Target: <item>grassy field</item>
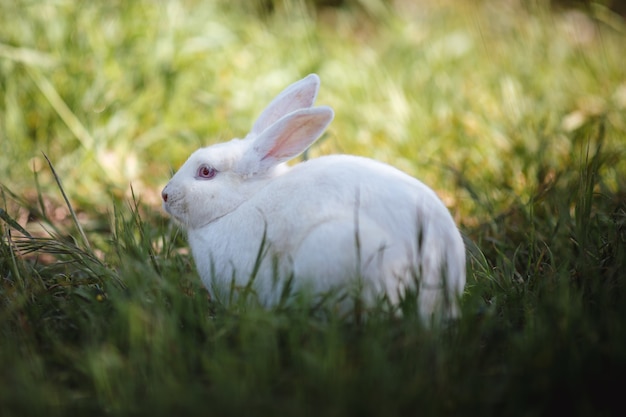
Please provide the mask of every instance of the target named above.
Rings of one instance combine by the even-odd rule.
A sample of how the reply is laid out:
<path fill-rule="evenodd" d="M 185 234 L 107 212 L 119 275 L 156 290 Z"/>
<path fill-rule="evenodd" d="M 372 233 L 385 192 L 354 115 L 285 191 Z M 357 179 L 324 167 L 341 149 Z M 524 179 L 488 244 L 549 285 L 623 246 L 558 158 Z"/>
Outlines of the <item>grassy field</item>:
<path fill-rule="evenodd" d="M 53 415 L 484 415 L 615 415 L 624 410 L 617 392 L 626 374 L 626 157 L 626 22 L 599 3 L 581 9 L 551 8 L 543 1 L 362 1 L 329 2 L 299 1 L 31 1 L 0 1 L 0 416 Z M 380 159 L 422 179 L 440 194 L 468 240 L 468 279 L 461 320 L 445 328 L 424 329 L 410 307 L 401 319 L 376 310 L 367 322 L 344 322 L 330 311 L 312 311 L 303 305 L 266 311 L 245 303 L 226 308 L 211 304 L 197 276 L 182 233 L 160 210 L 160 189 L 197 147 L 244 135 L 266 103 L 285 86 L 312 71 L 323 80 L 317 103 L 333 106 L 337 115 L 326 136 L 306 156 L 348 152 Z"/>

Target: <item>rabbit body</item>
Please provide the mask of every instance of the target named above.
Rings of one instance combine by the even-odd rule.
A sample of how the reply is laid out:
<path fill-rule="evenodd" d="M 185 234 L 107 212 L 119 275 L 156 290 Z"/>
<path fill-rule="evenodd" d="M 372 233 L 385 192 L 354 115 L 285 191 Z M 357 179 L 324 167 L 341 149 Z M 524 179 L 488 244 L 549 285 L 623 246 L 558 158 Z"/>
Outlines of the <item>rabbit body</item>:
<path fill-rule="evenodd" d="M 344 155 L 317 158 L 300 164 L 275 178 L 232 212 L 204 226 L 188 230 L 188 237 L 200 276 L 215 297 L 218 290 L 230 291 L 232 278 L 239 286 L 245 286 L 252 275 L 263 238 L 267 249 L 255 278 L 254 287 L 261 303 L 271 305 L 277 303 L 281 288 L 275 281 L 276 275 L 283 279 L 293 272 L 295 289 L 321 293 L 348 285 L 356 278 L 362 279 L 364 299 L 374 301 L 377 295 L 385 294 L 395 303 L 417 276 L 421 279 L 419 306 L 422 315 L 427 316 L 432 313 L 445 295 L 441 278 L 445 272 L 456 280 L 448 282 L 449 300 L 455 300 L 463 289 L 465 267 L 463 242 L 448 211 L 432 190 L 417 180 L 389 166 L 369 159 Z M 456 307 L 451 307 L 450 316 L 457 315 Z M 321 196 L 315 191 L 320 189 L 328 191 Z M 218 298 L 227 299 L 228 293 L 221 293 Z"/>
<path fill-rule="evenodd" d="M 315 158 L 288 168 L 284 162 L 299 154 L 315 141 L 333 117 L 332 109 L 312 106 L 320 80 L 315 76 L 309 76 L 282 92 L 261 115 L 248 137 L 197 150 L 163 189 L 164 208 L 187 229 L 188 239 L 199 274 L 213 298 L 229 301 L 233 288 L 246 286 L 251 281 L 253 289 L 262 305 L 271 306 L 279 302 L 286 282 L 290 279 L 290 291 L 323 294 L 333 290 L 356 290 L 361 301 L 372 303 L 384 295 L 393 304 L 397 303 L 407 290 L 419 282 L 418 309 L 425 321 L 435 317 L 451 318 L 459 315 L 458 301 L 465 284 L 465 250 L 462 238 L 448 210 L 432 190 L 416 179 L 386 164 L 358 156 L 338 155 Z"/>

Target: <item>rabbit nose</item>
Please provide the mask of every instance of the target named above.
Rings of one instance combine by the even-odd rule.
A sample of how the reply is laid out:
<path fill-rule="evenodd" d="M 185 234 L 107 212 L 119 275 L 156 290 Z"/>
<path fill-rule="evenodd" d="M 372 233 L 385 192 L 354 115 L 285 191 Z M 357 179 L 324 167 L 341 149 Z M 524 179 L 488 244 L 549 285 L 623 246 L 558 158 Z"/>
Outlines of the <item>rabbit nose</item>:
<path fill-rule="evenodd" d="M 161 194 L 162 196 L 163 201 L 166 202 L 168 201 L 168 195 L 165 191 L 164 189 Z"/>

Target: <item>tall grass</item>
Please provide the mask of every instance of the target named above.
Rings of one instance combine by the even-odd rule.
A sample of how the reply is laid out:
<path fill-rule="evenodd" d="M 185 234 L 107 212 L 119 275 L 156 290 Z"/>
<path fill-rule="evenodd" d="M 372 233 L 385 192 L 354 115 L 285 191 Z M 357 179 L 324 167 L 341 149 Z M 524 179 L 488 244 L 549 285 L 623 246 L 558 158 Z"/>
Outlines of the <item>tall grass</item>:
<path fill-rule="evenodd" d="M 614 415 L 621 411 L 616 391 L 626 370 L 626 194 L 626 69 L 623 64 L 624 22 L 597 3 L 581 10 L 553 9 L 542 2 L 345 2 L 339 7 L 324 6 L 325 2 L 202 2 L 173 0 L 165 2 L 0 2 L 0 234 L 0 414 L 4 416 L 89 414 L 102 415 L 461 415 Z M 225 308 L 211 303 L 195 272 L 182 232 L 160 213 L 158 190 L 185 157 L 199 146 L 245 134 L 263 105 L 285 85 L 314 70 L 323 80 L 318 102 L 334 106 L 337 116 L 327 136 L 308 156 L 337 152 L 357 153 L 387 161 L 431 184 L 449 206 L 467 238 L 469 261 L 462 319 L 446 328 L 423 329 L 416 313 L 398 317 L 381 310 L 364 322 L 343 320 L 330 311 L 312 313 L 306 304 L 265 310 L 244 302 Z"/>

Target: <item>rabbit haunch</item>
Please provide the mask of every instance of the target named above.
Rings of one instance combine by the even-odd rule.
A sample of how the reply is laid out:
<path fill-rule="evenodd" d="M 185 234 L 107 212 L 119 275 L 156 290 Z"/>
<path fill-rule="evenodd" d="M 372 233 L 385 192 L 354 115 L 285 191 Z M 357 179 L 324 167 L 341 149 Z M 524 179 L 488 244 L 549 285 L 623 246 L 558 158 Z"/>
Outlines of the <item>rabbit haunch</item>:
<path fill-rule="evenodd" d="M 245 286 L 254 274 L 253 288 L 261 303 L 270 306 L 278 302 L 286 279 L 291 277 L 291 291 L 321 294 L 333 290 L 350 290 L 359 287 L 361 300 L 371 304 L 384 295 L 394 304 L 418 282 L 418 303 L 421 316 L 426 320 L 459 316 L 458 300 L 465 286 L 465 249 L 461 236 L 445 206 L 432 190 L 419 181 L 388 165 L 366 158 L 344 155 L 325 156 L 287 167 L 284 162 L 299 155 L 319 137 L 333 118 L 333 111 L 327 107 L 313 107 L 319 86 L 319 77 L 311 75 L 286 88 L 261 114 L 246 138 L 215 145 L 196 151 L 172 178 L 162 192 L 164 209 L 186 228 L 189 242 L 199 274 L 213 297 L 223 301 L 229 300 L 233 279 L 237 286 Z M 260 266 L 256 263 L 261 247 L 263 251 Z"/>

